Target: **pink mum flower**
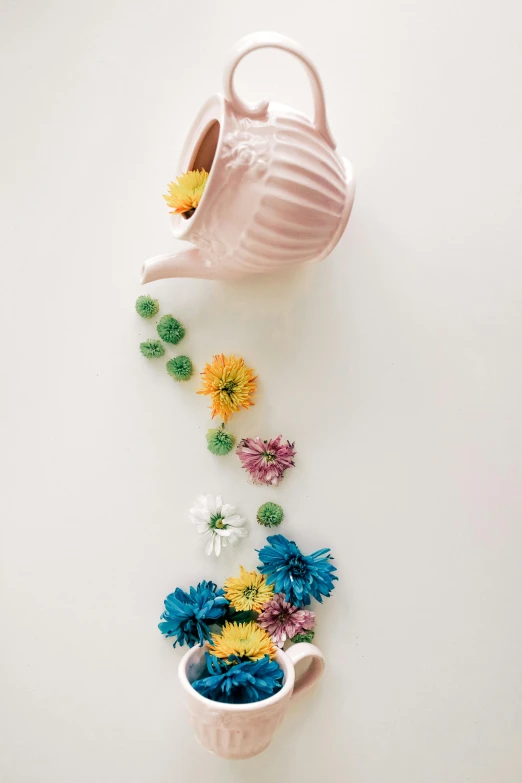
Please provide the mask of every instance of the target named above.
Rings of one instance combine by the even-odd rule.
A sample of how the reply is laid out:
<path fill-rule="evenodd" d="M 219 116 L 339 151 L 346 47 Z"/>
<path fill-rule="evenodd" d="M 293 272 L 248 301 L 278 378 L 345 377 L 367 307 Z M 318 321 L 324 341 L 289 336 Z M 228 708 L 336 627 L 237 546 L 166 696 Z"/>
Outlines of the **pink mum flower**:
<path fill-rule="evenodd" d="M 277 486 L 283 478 L 284 471 L 289 467 L 294 466 L 295 449 L 294 444 L 289 442 L 281 443 L 282 437 L 281 435 L 274 440 L 262 440 L 258 437 L 242 439 L 238 445 L 237 452 L 244 469 L 248 471 L 254 483 Z"/>
<path fill-rule="evenodd" d="M 259 616 L 257 622 L 271 636 L 273 641 L 277 646 L 282 647 L 286 639 L 290 639 L 306 630 L 313 630 L 315 623 L 315 613 L 304 609 L 299 609 L 286 601 L 283 593 L 278 593 L 271 600 L 264 604 L 263 611 Z"/>

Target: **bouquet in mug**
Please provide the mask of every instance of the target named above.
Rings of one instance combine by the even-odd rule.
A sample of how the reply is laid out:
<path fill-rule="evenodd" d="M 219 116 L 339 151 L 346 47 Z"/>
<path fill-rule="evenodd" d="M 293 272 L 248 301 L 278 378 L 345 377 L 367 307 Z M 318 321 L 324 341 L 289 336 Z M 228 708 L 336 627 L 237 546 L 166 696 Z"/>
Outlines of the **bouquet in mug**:
<path fill-rule="evenodd" d="M 191 684 L 202 695 L 214 701 L 237 704 L 261 701 L 277 693 L 283 685 L 283 671 L 275 659 L 276 651 L 288 641 L 293 644 L 314 639 L 315 613 L 307 608 L 313 599 L 322 603 L 323 597 L 329 597 L 337 579 L 329 549 L 321 549 L 309 555 L 303 555 L 297 545 L 281 534 L 267 537 L 267 544 L 258 552 L 261 563 L 256 571 L 249 572 L 240 566 L 240 575 L 228 578 L 221 589 L 211 581 L 202 581 L 187 592 L 179 587 L 164 600 L 165 607 L 159 626 L 161 633 L 174 640 L 174 646 L 209 644 L 206 654 L 206 671 Z"/>

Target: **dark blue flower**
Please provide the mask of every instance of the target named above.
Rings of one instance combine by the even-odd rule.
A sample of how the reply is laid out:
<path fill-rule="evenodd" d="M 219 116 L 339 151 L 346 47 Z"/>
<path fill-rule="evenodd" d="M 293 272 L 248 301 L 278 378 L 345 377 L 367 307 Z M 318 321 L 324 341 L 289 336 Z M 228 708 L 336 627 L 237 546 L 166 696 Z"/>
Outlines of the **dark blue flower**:
<path fill-rule="evenodd" d="M 161 616 L 161 621 L 158 626 L 161 632 L 168 637 L 175 637 L 174 648 L 178 644 L 182 647 L 186 642 L 190 648 L 196 644 L 202 645 L 211 638 L 210 626 L 224 618 L 230 602 L 224 597 L 223 589 L 218 589 L 212 581 L 203 581 L 195 587 L 191 587 L 189 593 L 179 588 L 165 598 L 165 610 Z"/>
<path fill-rule="evenodd" d="M 280 534 L 267 537 L 268 546 L 263 547 L 259 552 L 259 556 L 262 563 L 258 570 L 265 575 L 269 584 L 274 584 L 275 593 L 284 593 L 286 601 L 299 607 L 309 605 L 312 597 L 322 603 L 322 596 L 328 597 L 334 588 L 333 582 L 338 578 L 332 573 L 337 570 L 330 562 L 333 558 L 329 555 L 330 549 L 321 549 L 308 556 L 302 554 L 294 541 L 290 541 Z"/>
<path fill-rule="evenodd" d="M 203 696 L 214 701 L 237 704 L 256 702 L 268 698 L 278 692 L 282 688 L 283 672 L 277 661 L 271 661 L 268 655 L 258 661 L 248 661 L 237 662 L 232 655 L 228 663 L 206 652 L 207 671 L 211 674 L 192 683 L 193 687 Z"/>

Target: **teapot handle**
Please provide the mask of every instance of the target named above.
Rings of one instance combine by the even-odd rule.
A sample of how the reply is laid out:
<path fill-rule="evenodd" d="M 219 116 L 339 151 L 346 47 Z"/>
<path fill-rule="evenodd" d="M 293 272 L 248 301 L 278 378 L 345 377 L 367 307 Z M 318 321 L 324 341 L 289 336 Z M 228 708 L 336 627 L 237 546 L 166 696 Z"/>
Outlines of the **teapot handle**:
<path fill-rule="evenodd" d="M 324 95 L 322 84 L 319 74 L 314 65 L 298 43 L 287 37 L 273 32 L 259 32 L 244 37 L 236 44 L 233 55 L 225 69 L 224 76 L 224 91 L 226 100 L 231 104 L 236 112 L 254 118 L 264 115 L 270 102 L 265 99 L 253 104 L 243 101 L 238 95 L 235 89 L 233 80 L 235 71 L 239 63 L 247 54 L 258 49 L 267 48 L 277 48 L 292 54 L 300 60 L 306 69 L 312 88 L 315 109 L 314 126 L 334 150 L 336 146 L 327 122 Z"/>

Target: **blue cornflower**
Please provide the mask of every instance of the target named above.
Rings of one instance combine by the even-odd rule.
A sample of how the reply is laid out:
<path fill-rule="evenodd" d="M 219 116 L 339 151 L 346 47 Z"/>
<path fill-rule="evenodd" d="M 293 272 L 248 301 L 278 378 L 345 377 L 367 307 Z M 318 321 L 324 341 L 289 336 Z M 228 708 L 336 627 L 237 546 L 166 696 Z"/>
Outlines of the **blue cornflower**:
<path fill-rule="evenodd" d="M 215 701 L 236 704 L 256 702 L 268 698 L 278 692 L 282 688 L 283 672 L 277 661 L 271 661 L 268 655 L 257 661 L 240 661 L 231 655 L 228 663 L 206 652 L 206 659 L 207 669 L 210 675 L 193 682 L 193 686 L 202 696 Z"/>
<path fill-rule="evenodd" d="M 211 639 L 211 634 L 209 626 L 221 620 L 227 612 L 229 602 L 224 596 L 223 589 L 218 589 L 212 581 L 203 581 L 195 587 L 190 587 L 189 594 L 179 587 L 165 599 L 165 610 L 161 616 L 161 621 L 158 626 L 161 632 L 168 637 L 175 637 L 174 648 L 178 644 L 182 646 L 187 643 L 190 648 L 197 644 L 202 645 Z"/>
<path fill-rule="evenodd" d="M 263 547 L 258 553 L 263 565 L 257 568 L 261 574 L 265 574 L 269 584 L 274 584 L 275 593 L 284 593 L 286 601 L 299 607 L 309 605 L 312 597 L 322 603 L 322 596 L 328 597 L 334 588 L 333 582 L 338 579 L 333 573 L 336 569 L 329 561 L 333 559 L 329 554 L 329 548 L 319 550 L 308 556 L 302 554 L 294 541 L 290 541 L 281 534 L 267 537 L 268 546 Z"/>

